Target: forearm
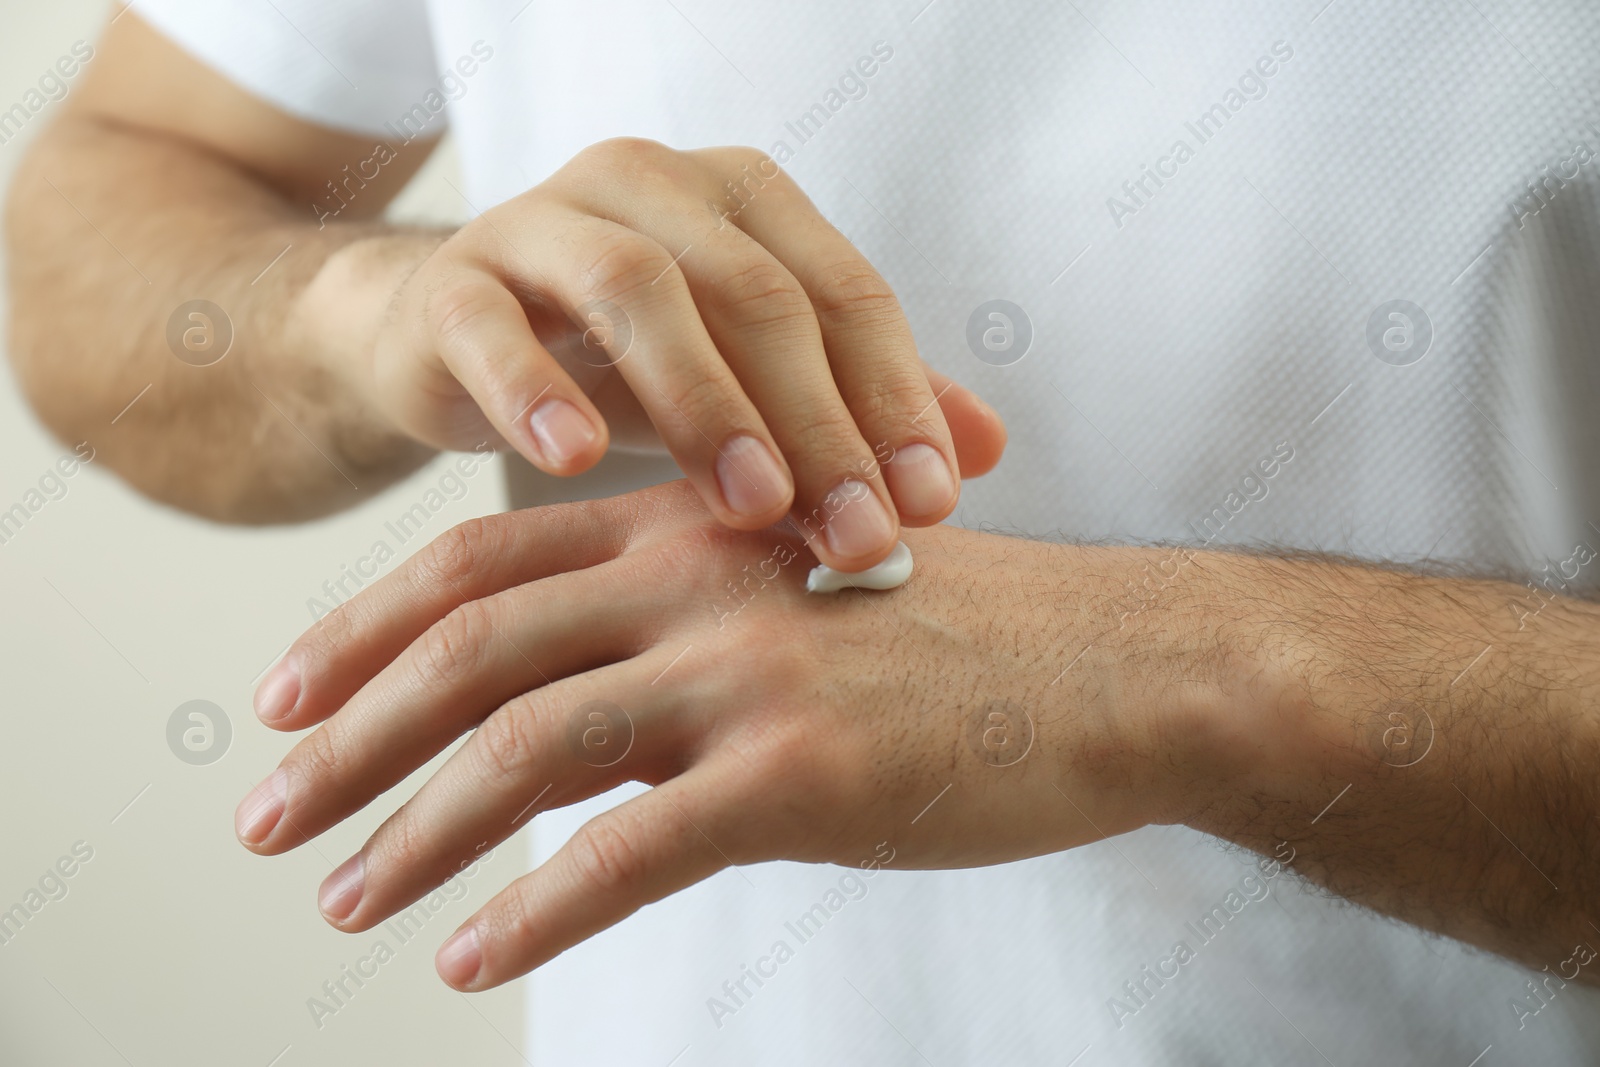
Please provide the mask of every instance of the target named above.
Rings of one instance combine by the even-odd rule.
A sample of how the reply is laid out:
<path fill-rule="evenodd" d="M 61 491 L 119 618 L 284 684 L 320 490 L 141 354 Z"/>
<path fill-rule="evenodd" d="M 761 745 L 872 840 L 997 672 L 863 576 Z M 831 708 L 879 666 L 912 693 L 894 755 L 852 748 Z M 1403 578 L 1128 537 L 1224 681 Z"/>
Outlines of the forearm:
<path fill-rule="evenodd" d="M 1173 766 L 1183 822 L 1271 856 L 1286 841 L 1298 873 L 1359 904 L 1506 956 L 1574 975 L 1574 945 L 1600 937 L 1584 910 L 1600 888 L 1600 790 L 1594 768 L 1600 764 L 1600 608 L 1580 601 L 1531 595 L 1527 587 L 1501 582 L 1436 578 L 1323 561 L 1196 553 L 1180 575 L 1120 631 L 1126 647 L 1166 643 L 1176 649 L 1172 734 L 1183 739 Z"/>
<path fill-rule="evenodd" d="M 91 442 L 101 459 L 151 497 L 228 522 L 287 520 L 328 513 L 374 492 L 422 462 L 429 451 L 390 428 L 365 398 L 362 361 L 399 280 L 437 246 L 446 234 L 365 222 L 319 224 L 311 211 L 218 157 L 177 139 L 135 131 L 86 116 L 68 116 L 42 138 L 19 169 L 6 211 L 12 326 L 9 346 L 19 379 L 39 414 L 63 440 Z M 223 308 L 235 336 L 225 358 L 207 367 L 182 361 L 168 344 L 168 320 L 180 304 L 202 298 Z"/>

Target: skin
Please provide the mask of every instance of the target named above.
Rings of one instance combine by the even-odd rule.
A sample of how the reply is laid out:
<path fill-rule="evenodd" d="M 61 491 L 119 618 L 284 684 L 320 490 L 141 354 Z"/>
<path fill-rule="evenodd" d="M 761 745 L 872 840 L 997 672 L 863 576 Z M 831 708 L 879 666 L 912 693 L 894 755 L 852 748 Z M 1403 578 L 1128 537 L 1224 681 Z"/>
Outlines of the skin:
<path fill-rule="evenodd" d="M 310 518 L 351 504 L 415 468 L 437 449 L 510 448 L 553 476 L 578 474 L 599 461 L 611 442 L 664 445 L 722 523 L 744 530 L 814 515 L 836 496 L 866 491 L 861 506 L 810 529 L 816 553 L 837 569 L 857 571 L 883 560 L 905 526 L 937 524 L 958 502 L 958 479 L 992 468 L 1006 441 L 1000 418 L 970 392 L 923 366 L 892 289 L 767 156 L 749 148 L 682 151 L 631 138 L 589 148 L 544 182 L 455 230 L 396 227 L 375 218 L 431 151 L 432 141 L 391 148 L 294 119 L 237 89 L 128 13 L 109 27 L 60 116 L 20 166 L 7 209 L 15 314 L 10 347 L 21 384 L 43 418 L 64 440 L 91 440 L 106 463 L 151 496 L 216 519 L 258 522 Z M 220 305 L 235 339 L 225 356 L 200 368 L 169 351 L 169 317 L 196 297 Z M 214 312 L 183 337 L 226 329 Z"/>
<path fill-rule="evenodd" d="M 552 859 L 493 898 L 440 950 L 439 972 L 455 988 L 478 991 L 514 978 L 641 907 L 730 865 L 778 859 L 855 864 L 887 841 L 900 868 L 983 866 L 1062 850 L 1151 824 L 1185 823 L 1260 852 L 1357 903 L 1536 966 L 1558 966 L 1594 935 L 1585 910 L 1600 882 L 1592 768 L 1600 754 L 1600 607 L 1557 599 L 1529 620 L 1526 586 L 1419 576 L 1331 561 L 1041 543 L 945 527 L 906 532 L 917 570 L 908 585 L 888 593 L 805 594 L 805 542 L 781 529 L 745 533 L 721 527 L 682 482 L 614 499 L 520 511 L 463 524 L 333 612 L 297 641 L 262 686 L 257 711 L 273 729 L 310 732 L 238 809 L 240 840 L 261 855 L 283 854 L 362 808 L 463 735 L 467 741 L 320 889 L 324 917 L 343 931 L 367 930 L 414 902 L 537 815 L 635 779 L 656 788 L 592 820 Z"/>
<path fill-rule="evenodd" d="M 1183 823 L 1274 858 L 1351 901 L 1561 975 L 1595 927 L 1585 905 L 1600 888 L 1596 782 L 1600 607 L 1506 583 L 1421 575 L 1333 560 L 1046 544 L 937 526 L 905 530 L 918 572 L 903 589 L 815 598 L 800 591 L 812 556 L 860 569 L 881 553 L 838 559 L 826 529 L 888 500 L 904 525 L 937 522 L 948 506 L 909 516 L 893 463 L 922 443 L 970 476 L 994 465 L 1004 435 L 992 411 L 917 367 L 903 323 L 797 192 L 775 178 L 734 222 L 704 210 L 704 173 L 756 157 L 613 143 L 461 232 L 404 230 L 373 219 L 426 153 L 412 145 L 326 227 L 306 220 L 327 176 L 372 154 L 369 142 L 298 123 L 239 93 L 126 16 L 111 29 L 66 111 L 21 167 L 8 210 L 18 374 L 41 413 L 67 440 L 88 439 L 133 485 L 213 518 L 261 522 L 323 514 L 383 486 L 441 448 L 490 435 L 539 462 L 517 406 L 545 388 L 607 424 L 560 475 L 593 460 L 608 433 L 654 425 L 691 480 L 609 500 L 509 513 L 459 526 L 321 621 L 262 682 L 256 710 L 273 729 L 309 732 L 237 812 L 241 841 L 263 855 L 287 851 L 357 811 L 467 732 L 462 748 L 322 888 L 328 921 L 355 932 L 393 915 L 539 813 L 635 779 L 655 788 L 592 821 L 552 860 L 497 895 L 440 950 L 439 971 L 457 989 L 488 989 L 725 865 L 781 858 L 856 864 L 888 842 L 900 867 L 962 867 L 1049 853 L 1154 823 Z M 587 321 L 558 314 L 588 282 L 644 277 L 647 263 L 670 288 L 628 311 L 642 342 L 586 393 L 554 367 Z M 748 523 L 728 513 L 710 453 L 650 398 L 657 387 L 722 435 L 731 424 L 781 448 L 794 499 Z M 163 340 L 170 309 L 200 293 L 231 309 L 237 348 L 210 368 L 174 361 Z M 705 259 L 637 256 L 647 237 L 673 256 L 690 235 L 669 230 L 686 196 L 703 216 Z M 828 432 L 797 435 L 778 396 L 804 396 Z M 534 244 L 615 254 L 536 265 Z M 782 373 L 809 375 L 797 385 L 748 357 L 766 345 L 783 347 Z M 867 299 L 831 304 L 821 292 L 842 275 Z M 765 311 L 787 313 L 787 337 L 759 338 Z M 809 259 L 790 244 L 803 238 L 839 254 Z M 761 528 L 788 509 L 790 527 Z M 862 491 L 836 491 L 848 471 Z"/>

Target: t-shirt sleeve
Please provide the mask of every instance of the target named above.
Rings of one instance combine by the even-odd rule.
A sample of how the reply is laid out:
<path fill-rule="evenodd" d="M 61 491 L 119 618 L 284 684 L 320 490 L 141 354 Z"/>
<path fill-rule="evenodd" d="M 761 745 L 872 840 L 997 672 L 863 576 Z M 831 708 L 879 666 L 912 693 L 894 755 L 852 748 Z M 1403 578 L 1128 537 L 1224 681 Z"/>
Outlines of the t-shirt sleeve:
<path fill-rule="evenodd" d="M 359 133 L 378 133 L 437 89 L 438 81 L 425 0 L 135 0 L 133 11 L 185 50 L 249 92 L 302 119 Z"/>

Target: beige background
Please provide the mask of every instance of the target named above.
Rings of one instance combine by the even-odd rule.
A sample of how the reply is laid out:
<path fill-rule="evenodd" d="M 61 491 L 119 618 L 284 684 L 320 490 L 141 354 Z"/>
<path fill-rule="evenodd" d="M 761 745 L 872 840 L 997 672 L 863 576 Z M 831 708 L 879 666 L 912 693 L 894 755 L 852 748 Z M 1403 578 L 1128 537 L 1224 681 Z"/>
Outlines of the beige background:
<path fill-rule="evenodd" d="M 317 1064 L 522 1064 L 522 997 L 517 985 L 469 999 L 446 988 L 432 972 L 437 943 L 527 862 L 521 840 L 499 848 L 461 900 L 447 907 L 318 1029 L 306 1004 L 325 981 L 370 952 L 374 934 L 344 935 L 325 925 L 315 909 L 316 886 L 417 783 L 414 778 L 361 815 L 286 858 L 257 859 L 234 841 L 231 816 L 239 798 L 274 766 L 291 741 L 258 725 L 249 710 L 254 681 L 310 620 L 305 600 L 386 534 L 384 523 L 409 508 L 440 475 L 438 464 L 353 512 L 302 527 L 255 530 L 219 528 L 143 500 L 93 464 L 68 481 L 68 495 L 46 505 L 0 553 L 0 911 L 11 908 L 80 840 L 94 855 L 67 883 L 68 895 L 46 905 L 0 953 L 0 1064 L 307 1067 Z M 0 110 L 15 102 L 74 41 L 93 39 L 109 8 L 96 0 L 2 0 L 0 9 Z M 0 392 L 0 511 L 13 505 L 68 450 L 42 430 L 10 382 Z M 234 727 L 230 748 L 215 764 L 191 767 L 168 750 L 165 725 L 178 705 L 198 697 L 222 706 Z M 464 208 L 441 177 L 454 167 L 447 145 L 407 193 L 398 212 L 458 219 Z M 466 496 L 433 518 L 429 536 L 455 521 L 504 506 L 498 460 L 469 479 Z M 0 151 L 0 185 L 57 105 L 52 103 Z"/>

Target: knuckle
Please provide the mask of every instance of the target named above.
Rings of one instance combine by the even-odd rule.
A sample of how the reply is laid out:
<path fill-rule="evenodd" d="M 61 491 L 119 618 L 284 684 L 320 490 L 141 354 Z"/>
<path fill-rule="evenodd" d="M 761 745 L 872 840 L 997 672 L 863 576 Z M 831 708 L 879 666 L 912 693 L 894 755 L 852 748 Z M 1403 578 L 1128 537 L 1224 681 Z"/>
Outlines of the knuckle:
<path fill-rule="evenodd" d="M 480 661 L 491 629 L 488 610 L 481 601 L 469 601 L 454 609 L 427 630 L 419 641 L 418 653 L 414 665 L 418 674 L 430 684 L 448 684 L 458 679 Z"/>
<path fill-rule="evenodd" d="M 348 601 L 322 617 L 308 632 L 298 639 L 285 656 L 298 658 L 303 671 L 308 671 L 337 657 L 338 651 L 350 647 L 358 634 L 353 611 Z"/>
<path fill-rule="evenodd" d="M 487 282 L 472 281 L 450 283 L 433 295 L 429 302 L 429 311 L 433 334 L 442 343 L 448 346 L 459 342 L 473 334 L 485 320 L 497 312 L 502 298 L 502 291 Z"/>
<path fill-rule="evenodd" d="M 815 301 L 819 316 L 827 320 L 846 318 L 856 321 L 864 320 L 871 324 L 890 324 L 900 317 L 899 303 L 892 289 L 879 273 L 863 262 L 854 262 L 839 265 L 822 273 L 824 280 L 816 286 Z"/>
<path fill-rule="evenodd" d="M 366 862 L 369 870 L 416 871 L 427 861 L 429 852 L 427 836 L 412 816 L 408 805 L 402 807 L 386 820 L 374 837 L 367 851 Z"/>
<path fill-rule="evenodd" d="M 471 746 L 480 768 L 491 782 L 515 781 L 535 759 L 540 748 L 538 740 L 533 736 L 535 716 L 522 700 L 495 711 L 479 725 L 472 739 Z"/>
<path fill-rule="evenodd" d="M 620 229 L 609 229 L 591 238 L 578 269 L 578 282 L 584 292 L 598 298 L 619 301 L 663 277 L 672 265 L 672 258 L 656 243 L 638 234 Z"/>
<path fill-rule="evenodd" d="M 740 146 L 732 150 L 731 158 L 742 173 L 755 176 L 762 184 L 760 188 L 763 194 L 770 192 L 782 198 L 792 198 L 809 203 L 800 187 L 769 153 L 756 147 Z"/>
<path fill-rule="evenodd" d="M 646 138 L 624 136 L 601 141 L 581 151 L 564 170 L 563 183 L 580 202 L 592 200 L 597 186 L 620 188 L 636 193 L 663 193 L 683 186 L 688 163 L 683 154 L 659 142 Z"/>
<path fill-rule="evenodd" d="M 324 725 L 311 733 L 297 746 L 294 755 L 299 766 L 298 776 L 309 782 L 325 782 L 339 774 L 343 755 L 341 746 L 335 737 L 334 731 L 328 726 Z"/>
<path fill-rule="evenodd" d="M 747 145 L 734 145 L 688 151 L 685 155 L 701 165 L 703 175 L 712 179 L 714 185 L 724 188 L 731 185 L 763 198 L 771 198 L 797 206 L 812 207 L 811 203 L 791 177 L 768 152 Z"/>
<path fill-rule="evenodd" d="M 458 590 L 470 586 L 479 569 L 480 561 L 493 558 L 500 525 L 485 518 L 475 518 L 458 524 L 435 538 L 417 558 L 416 565 L 424 584 L 432 586 L 449 586 Z"/>
<path fill-rule="evenodd" d="M 646 869 L 644 857 L 617 818 L 602 816 L 584 825 L 571 839 L 574 864 L 579 876 L 589 888 L 603 895 L 623 894 L 644 882 Z"/>
<path fill-rule="evenodd" d="M 695 441 L 704 441 L 696 427 L 706 426 L 715 439 L 717 435 L 714 427 L 731 419 L 744 405 L 735 385 L 718 376 L 695 378 L 672 383 L 667 394 L 676 410 L 668 415 L 684 423 L 683 431 Z"/>
<path fill-rule="evenodd" d="M 819 414 L 812 415 L 803 423 L 790 426 L 784 444 L 786 455 L 805 457 L 809 469 L 824 470 L 843 465 L 854 469 L 856 455 L 863 450 L 859 432 L 849 413 L 835 401 Z"/>
<path fill-rule="evenodd" d="M 752 795 L 773 794 L 791 798 L 795 802 L 786 816 L 794 819 L 824 797 L 818 783 L 829 783 L 824 802 L 866 806 L 872 803 L 871 795 L 877 787 L 871 768 L 853 759 L 815 744 L 813 729 L 794 724 L 767 722 L 759 730 L 745 729 L 741 736 L 729 737 L 729 750 L 743 755 L 743 766 L 730 778 L 730 791 Z M 766 842 L 746 839 L 737 826 L 725 825 L 717 828 L 717 843 L 737 862 L 742 861 L 741 851 L 761 849 Z"/>
<path fill-rule="evenodd" d="M 783 791 L 780 795 L 795 797 L 807 797 L 814 781 L 823 780 L 813 777 L 818 771 L 817 746 L 806 744 L 800 731 L 779 726 L 772 729 L 757 740 L 747 743 L 746 774 L 770 788 Z"/>
<path fill-rule="evenodd" d="M 730 553 L 748 547 L 750 535 L 724 526 L 716 521 L 691 525 L 674 531 L 651 544 L 648 550 L 637 553 L 631 563 L 637 570 L 641 578 L 653 588 L 677 590 L 700 583 L 713 584 L 720 572 L 718 562 L 728 558 Z"/>
<path fill-rule="evenodd" d="M 926 407 L 933 398 L 925 379 L 908 375 L 890 375 L 875 383 L 871 391 L 851 398 L 851 405 L 859 423 L 864 426 L 884 426 L 891 422 L 908 422 Z"/>
<path fill-rule="evenodd" d="M 535 917 L 545 914 L 544 900 L 536 889 L 537 880 L 530 876 L 525 876 L 513 882 L 485 905 L 480 914 L 494 932 L 492 940 L 514 948 L 538 943 L 541 935 L 548 936 L 548 928 L 541 928 Z"/>
<path fill-rule="evenodd" d="M 585 162 L 609 170 L 616 169 L 624 171 L 663 166 L 676 153 L 666 145 L 652 139 L 634 136 L 620 136 L 603 140 L 584 149 L 579 155 Z"/>
<path fill-rule="evenodd" d="M 729 272 L 716 281 L 714 291 L 716 301 L 729 309 L 740 313 L 740 318 L 751 325 L 778 322 L 810 321 L 812 314 L 810 303 L 796 280 L 778 264 L 762 260 L 757 260 Z"/>
<path fill-rule="evenodd" d="M 755 169 L 765 163 L 770 167 L 777 165 L 771 162 L 771 158 L 767 152 L 750 145 L 735 145 L 728 148 L 728 155 L 735 163 Z"/>

